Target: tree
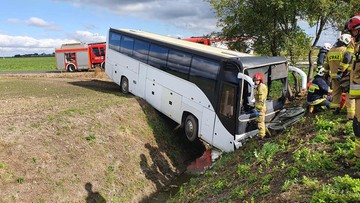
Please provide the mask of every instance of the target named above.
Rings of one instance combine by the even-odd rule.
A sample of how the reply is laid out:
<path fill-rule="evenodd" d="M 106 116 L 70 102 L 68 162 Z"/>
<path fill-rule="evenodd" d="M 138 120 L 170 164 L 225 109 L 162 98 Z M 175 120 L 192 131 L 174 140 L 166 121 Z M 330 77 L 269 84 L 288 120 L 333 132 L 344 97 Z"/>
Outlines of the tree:
<path fill-rule="evenodd" d="M 315 36 L 311 47 L 308 54 L 309 65 L 308 80 L 311 80 L 313 77 L 313 72 L 314 68 L 312 59 L 313 51 L 317 44 L 323 31 L 327 29 L 331 29 L 339 31 L 343 31 L 345 23 L 352 16 L 360 12 L 360 0 L 310 0 L 304 2 L 304 5 L 307 9 L 304 10 L 299 17 L 307 21 L 311 27 L 316 26 Z"/>
<path fill-rule="evenodd" d="M 310 46 L 310 40 L 302 29 L 298 25 L 298 19 L 305 8 L 304 0 L 295 1 L 297 0 L 209 0 L 210 4 L 215 10 L 218 17 L 218 24 L 222 29 L 222 34 L 228 38 L 241 37 L 252 37 L 254 40 L 254 50 L 257 54 L 278 56 L 282 54 L 290 57 L 290 62 L 295 63 L 298 58 L 305 53 L 304 50 L 309 50 Z M 295 84 L 297 90 L 299 90 L 298 83 Z M 235 43 L 234 49 L 237 48 Z"/>
<path fill-rule="evenodd" d="M 308 41 L 298 41 L 296 36 L 300 35 L 305 36 L 303 31 L 297 24 L 298 17 L 300 14 L 302 5 L 302 1 L 286 0 L 209 0 L 210 3 L 215 10 L 218 17 L 218 25 L 224 29 L 222 29 L 223 35 L 229 38 L 240 37 L 254 37 L 254 48 L 257 53 L 263 55 L 270 55 L 277 56 L 281 54 L 281 52 L 287 48 L 292 48 L 291 44 L 298 43 L 297 46 L 305 47 L 309 47 Z"/>

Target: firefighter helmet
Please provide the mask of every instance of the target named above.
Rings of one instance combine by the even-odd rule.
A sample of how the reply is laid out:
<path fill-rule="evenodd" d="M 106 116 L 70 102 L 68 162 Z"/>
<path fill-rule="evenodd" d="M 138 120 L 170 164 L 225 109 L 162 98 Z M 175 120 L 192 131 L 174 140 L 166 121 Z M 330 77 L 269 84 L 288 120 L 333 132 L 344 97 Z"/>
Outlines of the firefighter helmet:
<path fill-rule="evenodd" d="M 258 81 L 263 82 L 263 77 L 261 73 L 258 72 L 254 74 L 256 75 L 253 76 L 253 81 Z"/>
<path fill-rule="evenodd" d="M 347 24 L 348 28 L 348 30 L 352 31 L 360 29 L 360 13 L 354 16 L 349 20 Z"/>
<path fill-rule="evenodd" d="M 350 34 L 342 34 L 338 40 L 342 42 L 347 45 L 350 43 L 352 38 Z"/>
<path fill-rule="evenodd" d="M 330 50 L 332 47 L 333 46 L 329 43 L 324 43 L 323 48 L 327 50 Z"/>
<path fill-rule="evenodd" d="M 324 71 L 325 69 L 323 67 L 319 69 L 317 73 L 318 76 L 324 76 Z"/>

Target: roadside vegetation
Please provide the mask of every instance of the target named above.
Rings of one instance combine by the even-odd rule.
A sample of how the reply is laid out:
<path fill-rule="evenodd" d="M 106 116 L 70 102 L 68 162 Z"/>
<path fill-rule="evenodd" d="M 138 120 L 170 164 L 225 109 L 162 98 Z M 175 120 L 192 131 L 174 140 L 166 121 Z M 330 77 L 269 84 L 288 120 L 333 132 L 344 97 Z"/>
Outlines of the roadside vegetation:
<path fill-rule="evenodd" d="M 352 131 L 352 121 L 346 121 L 346 115 L 335 116 L 330 112 L 324 112 L 316 115 L 308 115 L 290 128 L 272 137 L 260 141 L 255 138 L 247 141 L 243 147 L 233 153 L 225 154 L 214 164 L 212 168 L 199 177 L 191 179 L 191 181 L 180 188 L 179 192 L 168 202 L 279 202 L 360 202 L 360 160 L 354 157 L 354 135 Z"/>
<path fill-rule="evenodd" d="M 4 72 L 23 71 L 43 71 L 56 70 L 56 64 L 55 57 L 51 56 L 53 57 L 16 57 L 0 58 L 0 72 Z"/>

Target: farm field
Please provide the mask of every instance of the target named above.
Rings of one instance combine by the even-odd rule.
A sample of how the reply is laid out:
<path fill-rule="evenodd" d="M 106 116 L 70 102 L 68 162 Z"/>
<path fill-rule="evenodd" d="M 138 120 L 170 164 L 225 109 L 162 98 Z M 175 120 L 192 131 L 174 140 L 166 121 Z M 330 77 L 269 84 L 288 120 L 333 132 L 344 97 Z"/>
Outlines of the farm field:
<path fill-rule="evenodd" d="M 45 71 L 56 70 L 56 64 L 55 57 L 13 57 L 11 58 L 0 58 L 0 72 L 5 72 L 24 71 Z"/>
<path fill-rule="evenodd" d="M 186 139 L 180 135 L 174 123 L 157 112 L 144 101 L 131 95 L 123 95 L 116 84 L 108 80 L 106 76 L 87 72 L 85 73 L 37 74 L 25 75 L 0 75 L 0 119 L 2 124 L 0 130 L 0 202 L 138 202 L 170 182 L 174 176 L 185 170 L 184 163 L 193 152 L 187 148 Z"/>

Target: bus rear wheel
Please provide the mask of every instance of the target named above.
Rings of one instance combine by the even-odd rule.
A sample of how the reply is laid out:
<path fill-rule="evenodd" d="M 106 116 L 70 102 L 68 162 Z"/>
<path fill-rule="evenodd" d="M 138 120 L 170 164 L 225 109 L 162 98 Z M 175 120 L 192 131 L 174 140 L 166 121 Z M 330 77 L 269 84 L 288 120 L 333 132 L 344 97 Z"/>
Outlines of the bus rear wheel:
<path fill-rule="evenodd" d="M 185 134 L 188 140 L 192 142 L 196 140 L 198 137 L 198 125 L 197 121 L 193 115 L 188 115 L 185 120 L 184 126 L 185 130 Z"/>
<path fill-rule="evenodd" d="M 76 69 L 75 65 L 71 64 L 69 66 L 68 64 L 67 71 L 70 72 L 75 72 L 76 70 Z"/>
<path fill-rule="evenodd" d="M 129 88 L 128 79 L 126 77 L 122 77 L 120 86 L 121 88 L 122 93 L 127 94 L 129 92 Z"/>

